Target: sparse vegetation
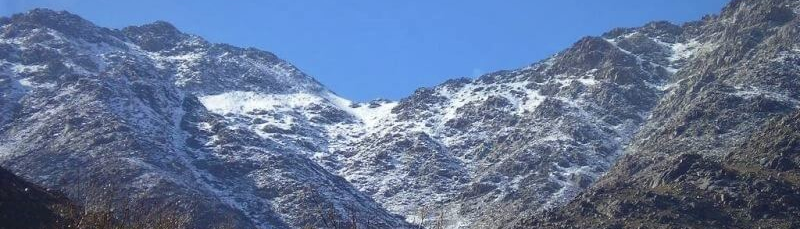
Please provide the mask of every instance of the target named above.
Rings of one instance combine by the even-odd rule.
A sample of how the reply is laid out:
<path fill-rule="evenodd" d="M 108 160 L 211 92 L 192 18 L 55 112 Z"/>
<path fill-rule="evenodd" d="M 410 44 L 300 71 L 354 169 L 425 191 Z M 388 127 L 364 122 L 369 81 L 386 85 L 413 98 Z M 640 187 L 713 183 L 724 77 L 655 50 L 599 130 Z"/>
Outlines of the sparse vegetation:
<path fill-rule="evenodd" d="M 79 217 L 75 224 L 69 226 L 70 228 L 89 229 L 164 229 L 187 228 L 189 227 L 190 218 L 188 214 L 179 211 L 169 207 L 158 209 L 149 208 L 139 204 L 131 204 L 118 210 L 107 206 L 106 210 L 85 210 Z"/>

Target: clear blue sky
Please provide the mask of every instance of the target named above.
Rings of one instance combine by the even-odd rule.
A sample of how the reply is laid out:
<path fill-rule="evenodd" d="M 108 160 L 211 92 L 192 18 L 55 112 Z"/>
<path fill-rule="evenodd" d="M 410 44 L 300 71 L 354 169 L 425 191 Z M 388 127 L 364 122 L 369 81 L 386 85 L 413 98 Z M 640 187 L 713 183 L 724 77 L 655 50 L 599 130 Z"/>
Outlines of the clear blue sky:
<path fill-rule="evenodd" d="M 42 7 L 73 12 L 102 26 L 117 28 L 160 20 L 171 22 L 185 32 L 200 35 L 213 42 L 260 48 L 272 52 L 293 63 L 341 95 L 359 101 L 381 98 L 398 99 L 410 94 L 418 87 L 435 85 L 447 79 L 458 77 L 473 77 L 482 73 L 525 66 L 564 49 L 583 36 L 600 34 L 615 27 L 633 27 L 655 20 L 666 20 L 678 23 L 699 19 L 703 15 L 717 13 L 729 0 L 453 0 L 216 0 L 0 0 L 0 14 L 5 16 L 38 7 Z"/>

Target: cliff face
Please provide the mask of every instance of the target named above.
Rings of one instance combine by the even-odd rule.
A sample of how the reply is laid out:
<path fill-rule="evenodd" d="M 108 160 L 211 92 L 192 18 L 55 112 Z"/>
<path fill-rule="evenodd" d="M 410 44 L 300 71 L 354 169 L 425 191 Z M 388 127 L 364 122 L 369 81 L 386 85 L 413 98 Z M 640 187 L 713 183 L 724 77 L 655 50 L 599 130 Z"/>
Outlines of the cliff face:
<path fill-rule="evenodd" d="M 800 97 L 798 77 L 800 73 L 799 24 L 796 13 L 800 4 L 796 1 L 764 1 L 733 1 L 719 16 L 706 19 L 697 31 L 699 40 L 713 45 L 708 51 L 694 57 L 674 76 L 678 83 L 675 90 L 659 101 L 651 116 L 626 150 L 626 154 L 597 184 L 564 207 L 527 220 L 518 225 L 556 228 L 593 226 L 606 227 L 636 227 L 657 228 L 661 227 L 792 228 L 800 226 L 798 203 L 800 192 L 798 184 L 798 152 L 797 119 Z"/>

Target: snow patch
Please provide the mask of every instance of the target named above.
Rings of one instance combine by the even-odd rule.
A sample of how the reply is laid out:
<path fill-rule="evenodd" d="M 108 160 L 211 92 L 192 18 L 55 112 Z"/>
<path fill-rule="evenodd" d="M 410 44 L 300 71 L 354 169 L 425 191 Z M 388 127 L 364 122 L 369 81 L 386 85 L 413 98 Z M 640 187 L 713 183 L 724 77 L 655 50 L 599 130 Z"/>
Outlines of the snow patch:
<path fill-rule="evenodd" d="M 306 93 L 286 94 L 263 94 L 255 92 L 237 91 L 233 91 L 216 95 L 204 96 L 198 98 L 204 106 L 212 112 L 223 115 L 228 114 L 245 114 L 259 110 L 290 110 L 298 108 L 307 107 L 316 102 L 320 102 L 321 98 L 311 94 Z"/>
<path fill-rule="evenodd" d="M 26 74 L 38 72 L 42 71 L 46 69 L 46 65 L 28 65 L 16 64 L 12 64 L 11 70 L 15 73 L 20 74 Z"/>
<path fill-rule="evenodd" d="M 43 88 L 52 89 L 56 87 L 56 84 L 52 83 L 35 83 L 30 81 L 29 78 L 24 78 L 19 80 L 18 79 L 19 84 L 24 87 L 27 88 Z"/>
<path fill-rule="evenodd" d="M 791 97 L 788 95 L 777 92 L 772 91 L 750 86 L 744 87 L 739 86 L 735 86 L 736 91 L 731 94 L 735 96 L 740 97 L 747 99 L 752 99 L 760 96 L 768 98 L 776 101 L 789 103 L 795 106 L 795 108 L 800 108 L 800 101 Z"/>
<path fill-rule="evenodd" d="M 580 78 L 575 80 L 581 83 L 587 86 L 593 86 L 597 84 L 598 82 L 598 81 L 592 78 Z"/>
<path fill-rule="evenodd" d="M 669 47 L 672 51 L 672 55 L 669 56 L 668 59 L 671 62 L 675 62 L 681 60 L 687 59 L 693 56 L 695 52 L 701 43 L 694 39 L 684 43 L 680 43 L 670 44 Z"/>
<path fill-rule="evenodd" d="M 366 126 L 368 128 L 376 127 L 383 120 L 387 119 L 391 114 L 392 109 L 399 104 L 396 102 L 376 102 L 374 107 L 370 104 L 357 104 L 351 101 L 341 97 L 331 92 L 325 92 L 322 96 L 326 98 L 340 109 L 347 112 L 362 121 Z"/>

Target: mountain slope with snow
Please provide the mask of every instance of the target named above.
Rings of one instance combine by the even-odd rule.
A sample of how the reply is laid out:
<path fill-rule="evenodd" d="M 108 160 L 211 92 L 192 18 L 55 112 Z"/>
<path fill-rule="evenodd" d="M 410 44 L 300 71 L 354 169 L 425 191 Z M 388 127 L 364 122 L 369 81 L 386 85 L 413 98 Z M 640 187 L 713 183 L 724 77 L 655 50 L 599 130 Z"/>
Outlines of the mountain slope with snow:
<path fill-rule="evenodd" d="M 0 132 L 0 164 L 47 187 L 62 189 L 73 199 L 91 206 L 109 195 L 119 205 L 150 203 L 180 211 L 191 212 L 193 227 L 210 227 L 232 225 L 238 228 L 277 228 L 311 226 L 328 227 L 357 224 L 361 227 L 409 227 L 402 218 L 385 211 L 369 197 L 359 192 L 343 179 L 329 172 L 284 143 L 263 138 L 257 132 L 242 128 L 239 122 L 212 112 L 220 107 L 204 107 L 200 98 L 225 92 L 251 91 L 278 97 L 300 93 L 323 94 L 326 90 L 312 78 L 267 52 L 209 43 L 198 37 L 184 34 L 165 22 L 116 30 L 100 28 L 74 15 L 46 10 L 34 10 L 0 20 L 0 75 L 3 89 L 3 126 Z"/>
<path fill-rule="evenodd" d="M 515 226 L 519 228 L 581 228 L 590 227 L 613 228 L 625 227 L 636 228 L 797 228 L 800 224 L 800 150 L 798 132 L 800 102 L 800 28 L 800 2 L 793 0 L 736 0 L 727 5 L 720 15 L 705 18 L 693 32 L 695 41 L 706 47 L 676 73 L 674 89 L 659 102 L 622 157 L 610 171 L 591 188 L 563 207 L 537 216 L 527 217 Z"/>
<path fill-rule="evenodd" d="M 448 225 L 454 227 L 499 227 L 511 221 L 519 214 L 531 214 L 560 205 L 591 184 L 611 166 L 661 97 L 672 90 L 672 75 L 683 66 L 683 62 L 704 47 L 680 32 L 691 29 L 693 25 L 679 26 L 658 22 L 640 28 L 615 30 L 601 37 L 590 37 L 583 39 L 567 50 L 539 63 L 518 70 L 497 72 L 474 79 L 452 80 L 433 88 L 421 88 L 412 96 L 402 100 L 372 133 L 346 149 L 357 153 L 347 158 L 339 173 L 392 211 L 404 214 L 417 223 L 424 208 L 437 209 L 426 213 L 432 222 L 443 211 L 452 217 L 446 220 Z"/>
<path fill-rule="evenodd" d="M 99 28 L 70 14 L 39 10 L 5 20 L 3 47 L 10 50 L 4 60 L 10 98 L 2 155 L 4 165 L 37 178 L 40 183 L 72 190 L 71 195 L 86 195 L 64 178 L 93 187 L 98 178 L 109 179 L 120 174 L 135 185 L 110 184 L 125 194 L 143 194 L 148 198 L 164 198 L 151 190 L 173 190 L 186 197 L 201 196 L 208 199 L 198 203 L 231 215 L 240 226 L 273 227 L 328 224 L 319 220 L 320 215 L 336 215 L 333 220 L 376 219 L 376 225 L 403 225 L 402 219 L 384 211 L 402 215 L 410 222 L 424 225 L 436 216 L 434 209 L 455 216 L 446 222 L 448 227 L 476 227 L 499 226 L 508 221 L 507 212 L 535 212 L 559 205 L 593 182 L 608 169 L 660 97 L 670 90 L 670 77 L 700 45 L 678 33 L 685 28 L 664 23 L 582 39 L 571 48 L 544 61 L 519 70 L 494 73 L 475 79 L 457 79 L 433 88 L 423 88 L 399 102 L 378 100 L 360 105 L 343 99 L 289 64 L 266 52 L 208 43 L 198 37 L 182 33 L 164 21 L 117 31 Z M 55 177 L 45 166 L 51 162 L 63 169 L 72 167 L 88 169 Z M 61 121 L 53 115 L 74 119 L 69 126 L 53 134 Z M 46 142 L 50 150 L 29 149 L 31 141 Z M 216 221 L 213 215 L 201 215 L 204 220 Z M 53 160 L 55 154 L 73 160 Z M 40 104 L 50 104 L 45 111 L 37 109 Z M 116 154 L 101 153 L 117 147 Z M 64 59 L 63 64 L 46 61 Z M 109 164 L 121 170 L 111 172 Z"/>
<path fill-rule="evenodd" d="M 664 187 L 675 180 L 669 163 L 710 164 L 741 144 L 765 152 L 757 142 L 792 129 L 779 129 L 779 124 L 793 125 L 788 114 L 798 108 L 795 1 L 760 0 L 752 5 L 737 0 L 724 14 L 681 25 L 657 21 L 638 28 L 619 28 L 597 37 L 585 37 L 557 55 L 519 69 L 492 73 L 473 79 L 453 79 L 431 88 L 421 88 L 400 101 L 377 100 L 359 104 L 341 97 L 292 65 L 265 51 L 211 43 L 161 22 L 115 30 L 98 27 L 72 14 L 39 9 L 0 20 L 0 164 L 40 185 L 64 190 L 71 198 L 90 206 L 103 207 L 97 196 L 111 196 L 115 203 L 154 203 L 159 207 L 191 212 L 193 227 L 280 228 L 318 227 L 405 228 L 437 224 L 450 228 L 566 226 L 534 217 L 577 208 L 579 214 L 589 214 L 586 198 L 608 204 L 608 208 L 593 210 L 603 214 L 580 215 L 588 227 L 605 222 L 591 217 L 626 215 L 623 204 L 601 190 L 621 191 L 616 197 L 631 196 L 626 185 Z M 782 156 L 764 163 L 791 170 L 792 156 Z M 706 161 L 682 153 L 686 150 L 713 158 Z M 766 122 L 763 133 L 746 140 Z M 774 196 L 792 201 L 789 192 Z M 745 158 L 757 159 L 746 152 L 734 151 Z M 712 167 L 696 169 L 700 177 Z"/>
<path fill-rule="evenodd" d="M 377 101 L 358 105 L 327 91 L 274 94 L 248 90 L 205 95 L 199 99 L 211 112 L 224 116 L 232 128 L 254 132 L 264 140 L 273 141 L 291 151 L 312 159 L 330 171 L 343 177 L 362 192 L 372 197 L 389 211 L 404 215 L 410 222 L 423 224 L 445 211 L 452 216 L 446 224 L 451 227 L 489 227 L 503 225 L 509 221 L 507 212 L 524 212 L 531 214 L 560 205 L 588 186 L 609 168 L 660 98 L 673 88 L 672 76 L 689 57 L 707 47 L 681 32 L 692 29 L 694 25 L 678 26 L 660 21 L 641 28 L 616 30 L 601 37 L 584 38 L 569 49 L 542 62 L 517 70 L 494 73 L 475 79 L 455 79 L 433 88 L 423 88 L 399 102 Z"/>

